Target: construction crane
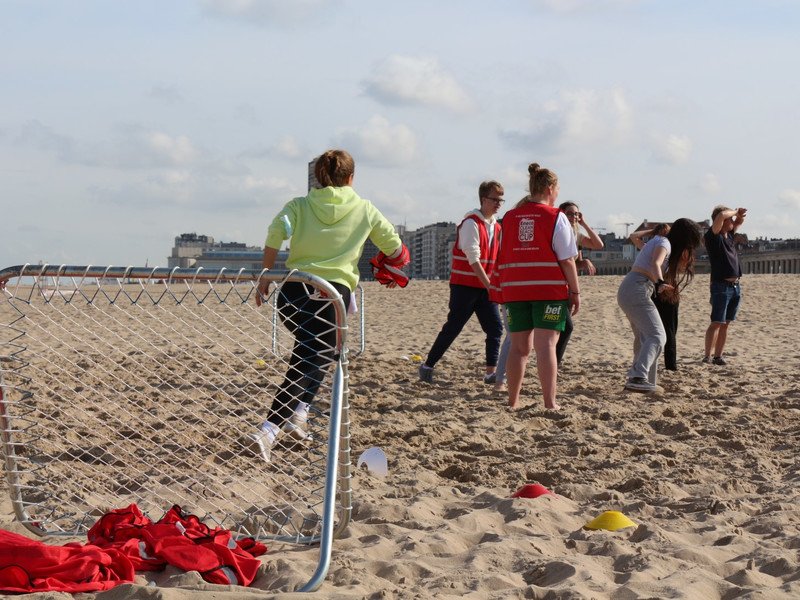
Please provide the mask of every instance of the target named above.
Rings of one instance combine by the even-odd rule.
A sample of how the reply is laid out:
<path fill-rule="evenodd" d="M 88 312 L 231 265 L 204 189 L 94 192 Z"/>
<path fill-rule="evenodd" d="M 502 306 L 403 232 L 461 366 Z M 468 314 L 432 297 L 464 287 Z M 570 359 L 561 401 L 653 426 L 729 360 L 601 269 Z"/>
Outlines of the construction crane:
<path fill-rule="evenodd" d="M 619 223 L 626 226 L 626 230 L 625 237 L 627 238 L 629 235 L 629 226 L 633 225 L 635 223 L 631 222 L 622 222 L 624 223 Z"/>

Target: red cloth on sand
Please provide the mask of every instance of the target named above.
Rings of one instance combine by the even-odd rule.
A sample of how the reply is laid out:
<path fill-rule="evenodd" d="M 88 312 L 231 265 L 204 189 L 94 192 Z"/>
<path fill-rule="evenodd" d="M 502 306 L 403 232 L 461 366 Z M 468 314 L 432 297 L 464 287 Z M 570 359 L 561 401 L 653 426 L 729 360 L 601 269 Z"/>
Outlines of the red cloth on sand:
<path fill-rule="evenodd" d="M 196 516 L 183 513 L 180 507 L 175 504 L 156 524 L 144 515 L 134 503 L 125 508 L 114 510 L 101 517 L 89 531 L 87 545 L 72 543 L 61 546 L 51 546 L 0 529 L 0 590 L 12 592 L 48 591 L 85 592 L 109 589 L 121 583 L 133 581 L 134 572 L 159 570 L 169 564 L 187 571 L 196 569 L 207 582 L 248 586 L 255 578 L 261 562 L 255 557 L 265 554 L 267 547 L 251 538 L 234 540 L 228 530 L 208 527 Z"/>

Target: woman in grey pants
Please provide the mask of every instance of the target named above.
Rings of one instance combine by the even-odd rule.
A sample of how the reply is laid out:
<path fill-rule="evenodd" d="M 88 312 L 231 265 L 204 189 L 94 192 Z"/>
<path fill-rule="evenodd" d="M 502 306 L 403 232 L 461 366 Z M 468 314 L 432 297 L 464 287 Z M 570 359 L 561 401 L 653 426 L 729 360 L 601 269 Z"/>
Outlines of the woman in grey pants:
<path fill-rule="evenodd" d="M 634 335 L 634 358 L 627 375 L 625 388 L 632 391 L 651 392 L 657 390 L 657 362 L 666 341 L 666 334 L 658 312 L 652 298 L 655 293 L 667 292 L 677 287 L 685 287 L 693 276 L 695 249 L 701 242 L 700 230 L 692 220 L 682 218 L 674 222 L 666 238 L 658 236 L 646 243 L 637 257 L 631 270 L 622 281 L 617 296 L 618 303 L 630 322 Z M 675 282 L 674 286 L 665 283 L 664 279 Z"/>

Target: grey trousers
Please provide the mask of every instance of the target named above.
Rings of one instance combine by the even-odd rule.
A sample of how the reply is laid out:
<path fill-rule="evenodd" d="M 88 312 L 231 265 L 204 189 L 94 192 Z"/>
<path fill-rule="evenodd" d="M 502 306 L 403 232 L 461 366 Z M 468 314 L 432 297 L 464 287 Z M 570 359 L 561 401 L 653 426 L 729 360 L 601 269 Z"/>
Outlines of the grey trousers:
<path fill-rule="evenodd" d="M 645 276 L 635 272 L 629 272 L 623 280 L 618 290 L 617 299 L 619 305 L 628 318 L 634 334 L 634 357 L 632 365 L 627 374 L 628 379 L 635 377 L 641 377 L 656 386 L 657 382 L 657 367 L 658 359 L 666 342 L 666 333 L 658 312 L 651 298 L 656 286 Z"/>

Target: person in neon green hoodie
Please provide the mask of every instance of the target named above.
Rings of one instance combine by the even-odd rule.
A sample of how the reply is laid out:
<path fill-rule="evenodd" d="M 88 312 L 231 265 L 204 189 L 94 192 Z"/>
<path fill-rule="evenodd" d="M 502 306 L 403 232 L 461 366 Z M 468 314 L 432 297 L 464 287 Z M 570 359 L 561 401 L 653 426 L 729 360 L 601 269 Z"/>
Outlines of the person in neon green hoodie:
<path fill-rule="evenodd" d="M 291 238 L 287 267 L 315 275 L 329 282 L 342 296 L 348 308 L 359 279 L 358 262 L 368 238 L 389 258 L 400 256 L 405 249 L 393 226 L 372 203 L 359 197 L 352 187 L 355 166 L 351 155 L 343 150 L 328 150 L 316 160 L 315 175 L 322 188 L 310 190 L 308 196 L 296 198 L 287 203 L 274 219 L 269 227 L 264 250 L 263 265 L 267 270 L 273 268 L 279 250 L 284 240 Z M 328 367 L 334 360 L 337 332 L 330 325 L 335 322 L 335 310 L 326 300 L 311 296 L 312 291 L 302 282 L 287 282 L 281 286 L 278 297 L 278 309 L 283 323 L 295 336 L 295 344 L 287 373 L 264 421 L 252 437 L 264 459 L 269 463 L 272 449 L 279 434 L 283 431 L 298 440 L 305 440 L 308 435 L 304 428 L 310 405 L 316 395 Z M 270 284 L 264 282 L 259 285 L 255 303 L 260 306 Z"/>

